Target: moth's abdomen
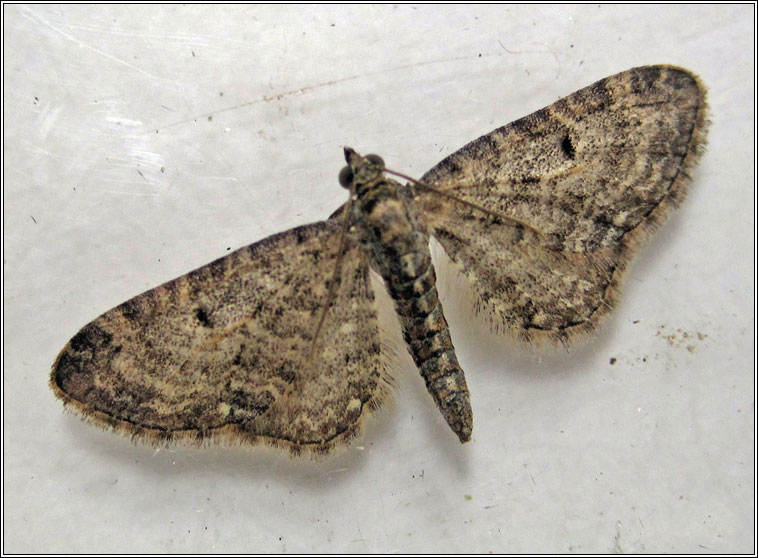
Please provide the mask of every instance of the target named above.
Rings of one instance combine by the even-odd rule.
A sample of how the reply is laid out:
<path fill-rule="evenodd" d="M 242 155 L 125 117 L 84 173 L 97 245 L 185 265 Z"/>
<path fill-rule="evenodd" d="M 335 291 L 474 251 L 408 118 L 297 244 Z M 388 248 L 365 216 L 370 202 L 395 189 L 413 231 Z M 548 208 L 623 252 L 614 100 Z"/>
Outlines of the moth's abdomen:
<path fill-rule="evenodd" d="M 394 300 L 408 348 L 430 392 L 447 422 L 462 442 L 470 440 L 473 422 L 469 395 L 464 376 L 457 359 L 436 287 L 436 277 L 429 250 L 429 237 L 411 205 L 405 199 L 399 185 L 385 183 L 363 195 L 358 202 L 358 218 L 364 230 L 364 238 L 373 253 L 375 265 L 385 281 L 389 292 Z"/>
<path fill-rule="evenodd" d="M 404 337 L 410 352 L 426 384 L 428 390 L 441 410 L 446 420 L 462 442 L 469 441 L 472 429 L 473 421 L 469 395 L 463 372 L 457 360 L 447 322 L 444 316 L 435 283 L 435 272 L 433 266 L 429 260 L 426 267 L 416 278 L 401 277 L 408 282 L 391 284 L 390 293 L 394 299 L 403 330 Z M 426 247 L 426 259 L 428 260 L 428 247 Z"/>

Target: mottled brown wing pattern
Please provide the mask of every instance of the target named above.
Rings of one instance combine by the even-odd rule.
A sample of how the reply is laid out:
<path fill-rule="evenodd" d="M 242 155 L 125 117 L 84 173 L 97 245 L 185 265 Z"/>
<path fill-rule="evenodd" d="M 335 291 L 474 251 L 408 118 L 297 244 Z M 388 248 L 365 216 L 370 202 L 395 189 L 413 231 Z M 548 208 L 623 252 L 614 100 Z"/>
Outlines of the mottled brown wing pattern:
<path fill-rule="evenodd" d="M 669 66 L 652 66 L 633 69 L 607 78 L 574 93 L 552 105 L 479 138 L 442 161 L 421 178 L 421 182 L 489 210 L 489 214 L 433 192 L 417 189 L 418 197 L 435 236 L 472 285 L 478 298 L 478 307 L 490 317 L 494 326 L 527 341 L 544 339 L 565 342 L 574 335 L 591 331 L 616 302 L 621 276 L 635 248 L 657 224 L 661 223 L 686 193 L 690 170 L 697 160 L 705 142 L 706 114 L 705 89 L 697 77 L 685 70 Z M 537 230 L 539 234 L 506 218 L 498 219 L 494 214 L 511 217 Z"/>
<path fill-rule="evenodd" d="M 428 235 L 431 231 L 472 284 L 478 307 L 490 317 L 494 326 L 527 341 L 544 339 L 566 343 L 576 335 L 592 330 L 617 301 L 621 278 L 635 248 L 685 195 L 690 173 L 705 143 L 706 119 L 705 88 L 693 74 L 672 66 L 649 66 L 613 75 L 477 140 L 442 161 L 409 190 L 385 176 L 383 159 L 347 148 L 339 183 L 350 191 L 350 200 L 327 220 L 274 235 L 127 301 L 88 324 L 66 345 L 53 366 L 50 383 L 57 396 L 94 422 L 155 441 L 223 439 L 248 444 L 261 442 L 322 455 L 356 435 L 366 415 L 381 404 L 389 384 L 368 267 L 380 273 L 395 303 L 406 342 L 433 399 L 462 443 L 470 438 L 473 422 L 468 390 L 436 292 L 436 277 L 428 249 Z"/>
<path fill-rule="evenodd" d="M 341 244 L 342 221 L 325 221 L 293 229 L 251 245 L 127 301 L 86 325 L 64 348 L 53 367 L 51 385 L 58 396 L 98 423 L 157 441 L 185 440 L 199 441 L 216 436 L 247 444 L 263 442 L 287 447 L 296 453 L 306 449 L 321 454 L 356 435 L 367 412 L 378 407 L 385 395 L 388 381 L 380 348 L 374 296 L 369 282 L 367 258 L 350 233 Z M 327 296 L 341 245 L 343 254 L 334 295 L 326 311 Z M 326 310 L 317 344 L 313 339 L 319 320 Z"/>

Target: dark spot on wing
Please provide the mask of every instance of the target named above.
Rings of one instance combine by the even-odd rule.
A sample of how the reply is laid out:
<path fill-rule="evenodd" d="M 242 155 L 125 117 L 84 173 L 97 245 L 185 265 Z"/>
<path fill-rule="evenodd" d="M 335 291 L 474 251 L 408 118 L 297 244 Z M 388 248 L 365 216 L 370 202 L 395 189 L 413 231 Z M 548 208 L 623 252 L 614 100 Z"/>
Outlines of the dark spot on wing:
<path fill-rule="evenodd" d="M 570 159 L 574 160 L 575 156 L 575 148 L 573 144 L 569 135 L 567 134 L 564 138 L 561 143 L 561 148 L 566 156 Z"/>
<path fill-rule="evenodd" d="M 195 310 L 195 315 L 198 321 L 205 327 L 213 327 L 211 322 L 206 311 L 203 307 L 197 307 Z"/>

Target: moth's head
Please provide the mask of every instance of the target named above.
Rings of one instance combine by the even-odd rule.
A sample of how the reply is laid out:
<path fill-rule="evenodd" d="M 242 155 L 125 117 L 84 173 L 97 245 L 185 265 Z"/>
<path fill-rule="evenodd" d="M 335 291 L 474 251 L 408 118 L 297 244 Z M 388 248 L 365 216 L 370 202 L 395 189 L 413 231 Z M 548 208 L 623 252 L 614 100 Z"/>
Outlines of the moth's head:
<path fill-rule="evenodd" d="M 347 164 L 339 173 L 339 184 L 353 193 L 358 185 L 366 185 L 381 179 L 385 168 L 383 159 L 379 155 L 371 154 L 363 157 L 351 148 L 345 146 L 344 151 Z"/>

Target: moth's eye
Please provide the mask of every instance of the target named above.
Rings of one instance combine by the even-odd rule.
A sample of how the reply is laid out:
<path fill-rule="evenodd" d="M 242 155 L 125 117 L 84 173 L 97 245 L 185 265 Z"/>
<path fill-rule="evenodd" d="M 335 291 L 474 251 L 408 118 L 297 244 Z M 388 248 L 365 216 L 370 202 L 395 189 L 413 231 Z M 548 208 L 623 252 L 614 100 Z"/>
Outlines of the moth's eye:
<path fill-rule="evenodd" d="M 364 158 L 367 160 L 371 163 L 382 168 L 384 168 L 385 164 L 383 159 L 378 155 L 374 154 L 369 154 Z"/>
<path fill-rule="evenodd" d="M 353 179 L 353 172 L 350 166 L 344 166 L 340 172 L 338 178 L 340 185 L 344 188 L 349 189 L 352 183 Z"/>

